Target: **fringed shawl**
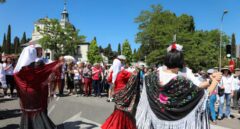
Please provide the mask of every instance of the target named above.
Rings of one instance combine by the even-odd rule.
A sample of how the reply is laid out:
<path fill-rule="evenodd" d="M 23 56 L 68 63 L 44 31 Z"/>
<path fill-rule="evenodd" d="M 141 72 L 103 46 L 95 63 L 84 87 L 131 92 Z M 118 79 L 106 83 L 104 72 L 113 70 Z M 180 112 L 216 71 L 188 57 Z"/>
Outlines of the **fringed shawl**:
<path fill-rule="evenodd" d="M 16 87 L 20 98 L 20 103 L 22 110 L 31 113 L 36 112 L 43 111 L 47 109 L 48 97 L 48 87 L 47 83 L 46 83 L 49 76 L 60 62 L 56 61 L 55 62 L 45 65 L 44 64 L 40 65 L 35 63 L 33 63 L 28 66 L 24 67 L 18 72 L 14 74 L 14 78 L 16 83 Z"/>
<path fill-rule="evenodd" d="M 204 90 L 197 87 L 192 82 L 188 80 L 183 77 L 179 76 L 173 79 L 165 85 L 163 86 L 160 85 L 160 81 L 157 73 L 153 73 L 145 77 L 143 91 L 141 95 L 140 101 L 137 108 L 136 118 L 137 128 L 140 129 L 209 129 L 209 123 L 207 113 L 205 109 L 206 102 L 207 98 L 207 95 Z"/>
<path fill-rule="evenodd" d="M 123 89 L 119 91 L 113 96 L 115 100 L 115 107 L 120 110 L 127 112 L 133 115 L 135 115 L 137 105 L 139 101 L 140 92 L 139 81 L 139 73 L 137 74 L 132 74 L 128 81 L 126 85 Z"/>

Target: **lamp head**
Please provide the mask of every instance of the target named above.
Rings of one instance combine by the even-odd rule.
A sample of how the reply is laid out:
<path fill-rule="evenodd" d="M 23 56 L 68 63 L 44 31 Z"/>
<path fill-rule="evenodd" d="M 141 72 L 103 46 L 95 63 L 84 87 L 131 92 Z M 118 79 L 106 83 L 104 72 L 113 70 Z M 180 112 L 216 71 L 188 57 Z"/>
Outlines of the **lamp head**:
<path fill-rule="evenodd" d="M 226 14 L 228 13 L 228 10 L 225 9 L 223 13 Z"/>

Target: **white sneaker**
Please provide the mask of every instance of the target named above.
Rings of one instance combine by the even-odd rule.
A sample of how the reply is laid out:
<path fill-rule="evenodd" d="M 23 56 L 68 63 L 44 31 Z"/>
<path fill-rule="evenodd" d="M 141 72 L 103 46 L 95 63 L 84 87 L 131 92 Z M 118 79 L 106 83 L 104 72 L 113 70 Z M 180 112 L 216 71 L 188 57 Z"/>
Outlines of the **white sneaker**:
<path fill-rule="evenodd" d="M 112 98 L 110 98 L 110 102 L 113 102 L 114 99 Z"/>
<path fill-rule="evenodd" d="M 10 98 L 10 96 L 4 96 L 4 98 Z"/>

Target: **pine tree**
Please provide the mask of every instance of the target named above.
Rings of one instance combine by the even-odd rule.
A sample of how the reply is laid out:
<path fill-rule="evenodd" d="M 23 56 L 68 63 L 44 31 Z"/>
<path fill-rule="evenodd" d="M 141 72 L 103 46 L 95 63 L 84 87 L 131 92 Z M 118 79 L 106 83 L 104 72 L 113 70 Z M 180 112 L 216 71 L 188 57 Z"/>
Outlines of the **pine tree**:
<path fill-rule="evenodd" d="M 104 55 L 108 57 L 111 55 L 112 51 L 111 44 L 109 42 L 108 46 L 104 49 Z"/>
<path fill-rule="evenodd" d="M 0 3 L 5 3 L 7 1 L 5 0 L 0 0 Z"/>
<path fill-rule="evenodd" d="M 18 37 L 16 36 L 14 39 L 14 53 L 17 54 L 20 52 L 20 42 Z"/>
<path fill-rule="evenodd" d="M 108 46 L 104 49 L 104 54 L 107 58 L 108 57 L 109 62 L 113 62 L 112 61 L 115 57 L 115 55 L 113 51 L 112 50 L 111 44 L 109 42 Z"/>
<path fill-rule="evenodd" d="M 99 47 L 99 52 L 101 53 L 105 52 L 104 51 L 101 45 Z"/>
<path fill-rule="evenodd" d="M 6 34 L 4 32 L 4 36 L 2 44 L 2 52 L 6 53 L 6 49 L 5 51 L 6 47 Z"/>
<path fill-rule="evenodd" d="M 7 54 L 10 54 L 11 52 L 11 27 L 9 24 L 8 26 L 7 38 L 6 41 L 7 39 L 6 44 L 6 49 L 5 49 Z"/>
<path fill-rule="evenodd" d="M 119 42 L 118 47 L 118 55 L 119 55 L 123 54 L 121 52 L 121 44 Z"/>
<path fill-rule="evenodd" d="M 102 60 L 102 58 L 99 52 L 99 49 L 97 43 L 96 38 L 95 36 L 93 40 L 92 40 L 90 44 L 88 54 L 87 52 L 88 61 L 93 64 L 94 63 L 100 63 Z"/>
<path fill-rule="evenodd" d="M 132 57 L 132 61 L 135 62 L 137 61 L 137 54 L 136 49 L 134 49 Z"/>
<path fill-rule="evenodd" d="M 25 44 L 26 43 L 27 43 L 26 33 L 24 32 L 22 37 L 21 40 L 21 45 Z"/>
<path fill-rule="evenodd" d="M 236 45 L 235 34 L 233 32 L 232 36 L 231 45 L 232 53 L 232 57 L 236 57 Z"/>
<path fill-rule="evenodd" d="M 125 40 L 122 46 L 122 55 L 125 55 L 127 59 L 127 63 L 131 63 L 132 59 L 132 50 L 128 40 Z"/>

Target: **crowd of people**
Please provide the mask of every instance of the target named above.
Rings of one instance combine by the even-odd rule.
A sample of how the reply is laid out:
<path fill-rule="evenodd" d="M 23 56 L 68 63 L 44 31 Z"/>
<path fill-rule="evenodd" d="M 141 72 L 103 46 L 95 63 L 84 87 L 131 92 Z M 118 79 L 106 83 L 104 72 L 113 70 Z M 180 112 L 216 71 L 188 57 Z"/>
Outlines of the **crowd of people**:
<path fill-rule="evenodd" d="M 42 56 L 42 48 L 38 45 L 31 45 L 23 49 L 23 50 L 16 64 L 12 59 L 7 57 L 4 62 L 0 62 L 0 78 L 1 86 L 3 90 L 4 98 L 19 97 L 21 108 L 23 113 L 21 121 L 21 129 L 52 129 L 56 127 L 47 114 L 48 97 L 64 96 L 69 95 L 102 97 L 103 93 L 107 94 L 107 102 L 115 102 L 115 108 L 113 112 L 101 126 L 104 129 L 150 129 L 148 128 L 156 129 L 160 128 L 165 129 L 171 128 L 175 129 L 183 128 L 188 129 L 192 128 L 209 129 L 209 118 L 215 125 L 217 119 L 221 120 L 225 118 L 231 119 L 231 101 L 233 102 L 232 108 L 240 111 L 240 74 L 230 71 L 228 67 L 225 67 L 220 70 L 216 69 L 210 69 L 205 72 L 201 71 L 195 74 L 185 64 L 182 50 L 183 46 L 174 43 L 168 47 L 164 60 L 164 65 L 159 67 L 149 67 L 139 64 L 130 65 L 125 63 L 126 59 L 125 55 L 120 55 L 115 58 L 112 65 L 97 63 L 91 64 L 87 62 L 83 62 L 67 61 L 62 57 L 55 61 L 51 62 L 45 60 Z M 17 91 L 17 97 L 14 93 L 15 88 Z"/>
<path fill-rule="evenodd" d="M 223 75 L 221 80 L 219 83 L 217 88 L 209 95 L 208 104 L 209 113 L 213 124 L 217 124 L 216 119 L 221 120 L 225 118 L 231 119 L 235 116 L 231 115 L 231 109 L 238 110 L 240 114 L 240 104 L 239 100 L 240 96 L 240 78 L 239 69 L 234 70 L 236 71 L 232 71 L 229 69 L 230 68 L 226 66 L 222 68 L 221 71 Z M 205 80 L 209 80 L 209 76 L 218 70 L 216 69 L 210 69 L 205 72 L 202 71 L 195 75 L 202 81 Z M 217 106 L 217 112 L 215 109 Z M 225 110 L 225 111 L 223 110 L 224 108 Z M 226 106 L 225 108 L 223 107 Z"/>

